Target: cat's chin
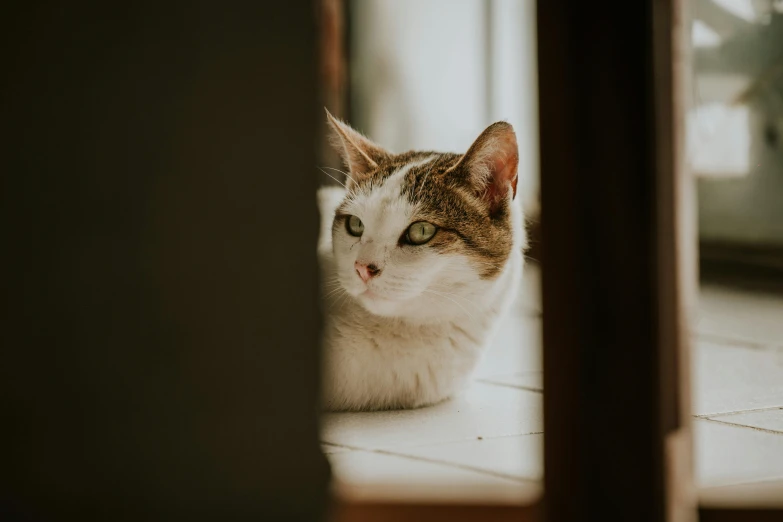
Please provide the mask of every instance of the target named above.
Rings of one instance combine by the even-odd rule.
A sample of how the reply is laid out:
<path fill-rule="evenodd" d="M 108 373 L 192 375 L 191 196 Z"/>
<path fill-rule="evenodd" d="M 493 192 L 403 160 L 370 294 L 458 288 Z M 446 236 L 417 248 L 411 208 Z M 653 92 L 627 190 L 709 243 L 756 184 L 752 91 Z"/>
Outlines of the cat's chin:
<path fill-rule="evenodd" d="M 415 299 L 391 299 L 371 294 L 364 293 L 355 296 L 356 301 L 368 312 L 373 315 L 390 319 L 402 320 L 413 323 L 428 322 L 441 319 L 438 313 L 426 313 Z"/>
<path fill-rule="evenodd" d="M 368 311 L 373 314 L 386 317 L 393 317 L 398 315 L 400 303 L 401 302 L 383 297 L 378 294 L 368 290 L 356 296 L 357 301 Z"/>

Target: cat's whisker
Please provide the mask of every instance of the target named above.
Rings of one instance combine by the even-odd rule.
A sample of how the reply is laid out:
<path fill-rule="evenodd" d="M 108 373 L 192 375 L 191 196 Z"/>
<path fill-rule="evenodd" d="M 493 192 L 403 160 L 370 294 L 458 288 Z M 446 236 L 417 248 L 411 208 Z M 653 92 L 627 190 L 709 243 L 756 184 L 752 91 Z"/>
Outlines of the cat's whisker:
<path fill-rule="evenodd" d="M 461 305 L 456 301 L 445 295 L 437 292 L 430 289 L 425 289 L 424 292 L 427 293 L 431 293 L 437 296 L 447 299 L 462 309 L 464 313 L 470 317 L 472 319 L 474 319 L 474 316 L 470 313 Z"/>
<path fill-rule="evenodd" d="M 481 307 L 476 303 L 472 301 L 466 297 L 453 293 L 447 292 L 440 289 L 436 291 L 442 294 L 463 300 L 468 304 L 469 304 L 477 310 L 480 310 Z"/>
<path fill-rule="evenodd" d="M 323 296 L 323 299 L 328 299 L 336 294 L 337 294 L 341 291 L 345 292 L 344 287 L 343 289 L 340 285 L 338 287 L 332 290 L 328 293 Z"/>
<path fill-rule="evenodd" d="M 342 170 L 336 168 L 324 166 L 321 168 L 327 168 L 325 169 L 333 170 L 339 172 L 343 174 L 349 179 L 355 183 L 356 183 L 356 181 L 352 176 L 351 178 L 350 174 Z"/>
<path fill-rule="evenodd" d="M 316 168 L 339 184 L 344 188 L 347 190 L 347 186 L 342 182 L 335 177 L 328 173 L 324 170 L 319 167 L 316 167 Z"/>
<path fill-rule="evenodd" d="M 338 288 L 331 292 L 327 295 L 322 297 L 323 300 L 331 302 L 331 307 L 337 307 L 338 303 L 342 308 L 342 305 L 350 294 L 342 287 L 338 287 Z"/>
<path fill-rule="evenodd" d="M 338 314 L 340 313 L 345 305 L 345 304 L 351 297 L 351 296 L 346 290 L 343 294 L 343 298 L 341 302 L 339 303 L 339 307 Z"/>
<path fill-rule="evenodd" d="M 458 306 L 470 319 L 475 319 L 475 316 L 466 309 L 456 301 L 447 296 L 440 294 L 434 294 L 442 298 L 446 299 L 451 302 Z"/>

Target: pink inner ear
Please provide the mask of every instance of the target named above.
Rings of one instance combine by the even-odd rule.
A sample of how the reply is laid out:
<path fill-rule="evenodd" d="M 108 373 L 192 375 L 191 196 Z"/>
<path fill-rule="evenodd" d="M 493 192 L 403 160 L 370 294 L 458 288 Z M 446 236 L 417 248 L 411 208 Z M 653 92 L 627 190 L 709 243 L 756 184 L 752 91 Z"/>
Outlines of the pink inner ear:
<path fill-rule="evenodd" d="M 518 157 L 515 153 L 508 156 L 496 158 L 492 169 L 494 180 L 493 184 L 497 184 L 502 187 L 507 182 L 511 184 L 514 198 L 516 196 L 517 176 Z"/>
<path fill-rule="evenodd" d="M 489 205 L 491 214 L 496 211 L 506 196 L 509 184 L 512 191 L 512 199 L 516 197 L 517 181 L 517 170 L 519 158 L 516 136 L 511 125 L 505 122 L 496 122 L 489 126 L 474 142 L 457 165 L 466 165 L 468 175 L 477 195 L 481 195 Z"/>
<path fill-rule="evenodd" d="M 513 192 L 512 199 L 516 197 L 517 178 L 518 154 L 515 151 L 509 154 L 497 154 L 491 161 L 490 170 L 492 178 L 487 187 L 486 197 L 490 204 L 492 211 L 494 211 L 500 203 L 505 195 L 506 189 L 506 184 L 510 184 Z M 517 143 L 513 143 L 514 149 Z"/>

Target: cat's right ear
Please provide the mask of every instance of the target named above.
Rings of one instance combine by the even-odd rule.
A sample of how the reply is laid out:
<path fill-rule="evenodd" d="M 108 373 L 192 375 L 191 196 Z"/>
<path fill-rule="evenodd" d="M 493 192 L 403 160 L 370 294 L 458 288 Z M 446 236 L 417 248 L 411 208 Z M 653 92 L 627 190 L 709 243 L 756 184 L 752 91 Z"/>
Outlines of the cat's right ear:
<path fill-rule="evenodd" d="M 377 168 L 378 164 L 391 156 L 389 152 L 373 142 L 351 127 L 333 116 L 326 110 L 327 118 L 333 132 L 333 141 L 349 171 L 350 175 L 346 182 L 348 188 L 365 177 L 372 171 Z"/>

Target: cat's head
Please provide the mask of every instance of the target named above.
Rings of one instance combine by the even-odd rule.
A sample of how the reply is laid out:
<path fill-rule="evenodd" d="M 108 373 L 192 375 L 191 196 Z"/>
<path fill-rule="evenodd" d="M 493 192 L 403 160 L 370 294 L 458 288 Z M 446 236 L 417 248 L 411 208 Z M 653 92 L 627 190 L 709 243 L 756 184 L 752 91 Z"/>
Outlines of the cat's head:
<path fill-rule="evenodd" d="M 369 311 L 377 315 L 425 319 L 477 313 L 476 308 L 488 305 L 480 299 L 493 298 L 487 293 L 508 270 L 511 259 L 521 263 L 521 250 L 525 239 L 521 213 L 516 196 L 518 155 L 517 141 L 512 126 L 503 122 L 494 123 L 481 133 L 465 154 L 426 152 L 391 153 L 342 122 L 328 115 L 337 145 L 347 166 L 346 197 L 337 208 L 332 229 L 332 242 L 338 280 L 343 289 L 358 300 Z"/>

